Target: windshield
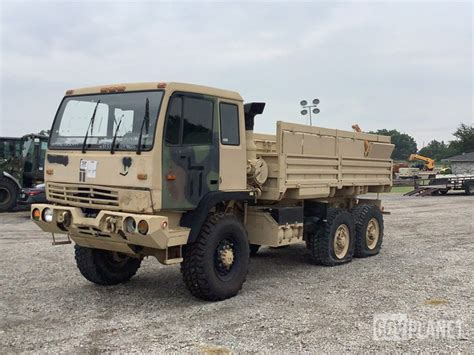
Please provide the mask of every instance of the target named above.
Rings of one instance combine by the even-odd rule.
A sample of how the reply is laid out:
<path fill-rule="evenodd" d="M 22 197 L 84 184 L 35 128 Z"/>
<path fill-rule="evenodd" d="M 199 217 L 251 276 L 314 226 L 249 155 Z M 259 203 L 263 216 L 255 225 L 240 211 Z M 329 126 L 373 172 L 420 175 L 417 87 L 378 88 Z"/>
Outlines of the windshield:
<path fill-rule="evenodd" d="M 104 94 L 100 94 L 66 97 L 62 102 L 53 125 L 50 141 L 50 149 L 82 149 L 85 140 L 85 148 L 89 150 L 111 150 L 114 140 L 114 150 L 137 150 L 141 134 L 141 150 L 149 150 L 153 145 L 154 132 L 161 103 L 163 91 L 149 91 L 145 92 L 135 92 Z"/>

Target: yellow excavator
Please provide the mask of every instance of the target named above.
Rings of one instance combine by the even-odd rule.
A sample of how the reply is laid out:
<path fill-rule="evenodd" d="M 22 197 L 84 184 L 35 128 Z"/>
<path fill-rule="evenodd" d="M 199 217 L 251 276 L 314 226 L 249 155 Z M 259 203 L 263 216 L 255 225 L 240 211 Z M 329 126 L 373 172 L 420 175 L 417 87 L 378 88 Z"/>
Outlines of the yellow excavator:
<path fill-rule="evenodd" d="M 411 161 L 419 160 L 424 162 L 424 170 L 431 171 L 435 168 L 435 160 L 418 154 L 411 154 L 408 160 Z"/>

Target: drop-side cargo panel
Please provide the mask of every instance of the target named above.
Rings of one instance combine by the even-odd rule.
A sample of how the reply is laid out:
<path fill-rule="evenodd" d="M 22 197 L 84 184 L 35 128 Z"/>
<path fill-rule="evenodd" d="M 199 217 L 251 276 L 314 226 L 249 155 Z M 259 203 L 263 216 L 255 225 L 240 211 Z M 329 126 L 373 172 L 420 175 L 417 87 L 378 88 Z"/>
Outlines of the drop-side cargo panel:
<path fill-rule="evenodd" d="M 321 198 L 330 197 L 341 193 L 345 195 L 356 195 L 372 191 L 389 191 L 392 184 L 392 162 L 390 157 L 395 145 L 390 143 L 390 137 L 386 136 L 315 127 L 278 121 L 276 135 L 260 134 L 255 134 L 255 141 L 257 148 L 257 154 L 266 161 L 269 167 L 269 177 L 263 188 L 262 199 L 273 200 L 279 200 L 287 198 L 296 199 Z"/>

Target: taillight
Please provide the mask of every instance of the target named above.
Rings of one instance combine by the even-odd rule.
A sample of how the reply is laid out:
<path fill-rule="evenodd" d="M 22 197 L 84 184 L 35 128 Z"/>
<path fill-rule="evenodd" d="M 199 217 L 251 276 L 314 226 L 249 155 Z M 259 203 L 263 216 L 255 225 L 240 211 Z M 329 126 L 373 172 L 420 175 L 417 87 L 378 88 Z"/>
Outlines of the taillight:
<path fill-rule="evenodd" d="M 44 190 L 36 189 L 28 189 L 30 190 L 25 190 L 24 193 L 29 196 L 36 196 L 42 193 L 43 191 Z"/>

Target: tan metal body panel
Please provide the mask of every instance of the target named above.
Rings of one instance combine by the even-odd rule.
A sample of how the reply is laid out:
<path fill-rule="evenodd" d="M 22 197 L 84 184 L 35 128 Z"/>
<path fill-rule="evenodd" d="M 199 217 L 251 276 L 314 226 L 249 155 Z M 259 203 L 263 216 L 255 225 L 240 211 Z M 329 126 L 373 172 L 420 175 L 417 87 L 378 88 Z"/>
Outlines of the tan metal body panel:
<path fill-rule="evenodd" d="M 149 82 L 147 83 L 123 83 L 73 89 L 72 95 L 97 94 L 101 93 L 108 89 L 116 90 L 120 90 L 120 92 L 139 91 L 150 90 L 157 90 L 160 86 L 170 93 L 177 91 L 190 92 L 219 97 L 237 101 L 241 101 L 243 100 L 239 93 L 232 91 L 198 85 L 174 82 Z"/>
<path fill-rule="evenodd" d="M 303 240 L 303 223 L 295 223 L 283 225 L 279 225 L 273 218 L 270 213 L 256 207 L 248 208 L 246 229 L 248 234 L 248 239 L 251 244 L 264 245 L 274 247 L 279 247 L 300 242 Z"/>
<path fill-rule="evenodd" d="M 219 137 L 220 146 L 219 147 L 219 164 L 220 170 L 219 175 L 220 179 L 219 184 L 219 190 L 224 191 L 243 190 L 247 190 L 247 181 L 246 170 L 247 166 L 246 147 L 246 140 L 244 120 L 244 115 L 242 107 L 242 101 L 234 101 L 226 99 L 220 99 L 219 103 L 224 102 L 238 105 L 239 109 L 239 131 L 240 145 L 223 145 Z"/>
<path fill-rule="evenodd" d="M 353 195 L 369 191 L 366 187 L 381 187 L 382 192 L 390 189 L 392 182 L 392 162 L 390 158 L 394 145 L 390 143 L 390 137 L 309 126 L 278 121 L 276 136 L 255 134 L 257 154 L 267 162 L 269 167 L 269 178 L 264 185 L 261 198 L 265 200 L 300 199 L 325 198 L 334 196 L 339 191 L 345 195 Z M 368 141 L 369 147 L 366 154 L 364 147 L 364 141 Z"/>

